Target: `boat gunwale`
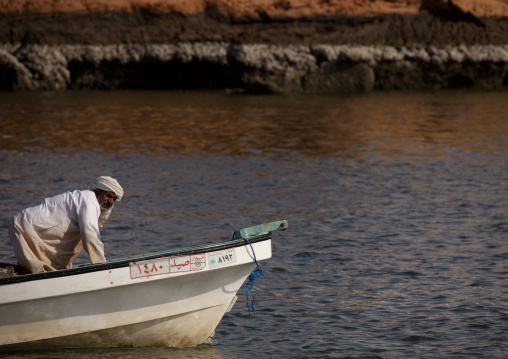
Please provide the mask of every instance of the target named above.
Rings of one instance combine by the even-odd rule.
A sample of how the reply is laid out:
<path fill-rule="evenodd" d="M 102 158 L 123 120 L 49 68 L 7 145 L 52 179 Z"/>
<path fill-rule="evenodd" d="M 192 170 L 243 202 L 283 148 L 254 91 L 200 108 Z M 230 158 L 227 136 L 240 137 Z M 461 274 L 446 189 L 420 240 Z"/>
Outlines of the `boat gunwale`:
<path fill-rule="evenodd" d="M 84 264 L 78 265 L 73 268 L 32 274 L 28 274 L 7 278 L 0 279 L 0 286 L 5 285 L 53 278 L 64 277 L 94 272 L 115 269 L 124 267 L 128 267 L 130 263 L 156 259 L 164 257 L 175 257 L 180 256 L 207 253 L 232 248 L 245 246 L 251 243 L 255 243 L 273 239 L 270 231 L 269 233 L 249 238 L 248 242 L 242 238 L 225 241 L 221 242 L 174 249 L 165 251 L 153 252 L 135 256 L 113 259 L 105 263 L 97 264 Z"/>

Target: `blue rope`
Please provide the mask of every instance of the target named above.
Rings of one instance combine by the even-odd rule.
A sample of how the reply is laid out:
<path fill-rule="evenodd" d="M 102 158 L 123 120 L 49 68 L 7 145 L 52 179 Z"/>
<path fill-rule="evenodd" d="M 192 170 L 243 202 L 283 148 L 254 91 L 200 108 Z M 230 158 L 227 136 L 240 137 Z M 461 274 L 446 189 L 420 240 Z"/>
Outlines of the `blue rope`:
<path fill-rule="evenodd" d="M 248 278 L 249 279 L 246 285 L 246 307 L 249 312 L 249 320 L 251 320 L 251 312 L 254 312 L 254 295 L 252 290 L 254 284 L 254 280 L 262 275 L 264 275 L 264 271 L 260 268 L 253 248 L 251 243 L 245 238 L 241 235 L 237 237 L 234 235 L 240 228 L 239 228 L 234 232 L 232 240 L 241 238 L 249 244 L 251 248 L 256 266 L 256 269 L 252 271 Z M 251 295 L 251 302 L 249 307 L 249 291 Z"/>

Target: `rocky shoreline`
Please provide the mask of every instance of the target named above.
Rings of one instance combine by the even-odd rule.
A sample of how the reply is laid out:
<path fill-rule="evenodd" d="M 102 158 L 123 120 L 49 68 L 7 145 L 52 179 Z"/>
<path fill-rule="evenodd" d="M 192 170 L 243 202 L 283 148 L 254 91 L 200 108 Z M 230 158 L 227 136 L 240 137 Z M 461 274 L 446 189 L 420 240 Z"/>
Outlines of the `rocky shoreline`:
<path fill-rule="evenodd" d="M 499 89 L 508 87 L 508 5 L 497 1 L 483 0 L 490 8 L 474 14 L 469 11 L 467 0 L 452 0 L 462 4 L 463 9 L 457 9 L 452 1 L 430 0 L 355 1 L 365 9 L 347 8 L 348 1 L 321 1 L 316 9 L 299 0 L 255 1 L 245 2 L 259 7 L 239 8 L 242 3 L 219 0 L 168 1 L 146 0 L 137 2 L 92 0 L 65 3 L 51 0 L 19 0 L 24 3 L 0 14 L 0 90 L 14 91 L 99 89 L 222 89 L 237 93 L 334 93 L 391 90 L 455 89 L 460 88 Z M 118 8 L 93 8 L 92 4 L 112 7 L 115 3 Z M 499 16 L 490 10 L 502 5 Z M 336 6 L 328 13 L 323 12 L 330 4 Z M 390 7 L 383 13 L 381 5 Z M 12 2 L 0 0 L 6 6 Z"/>
<path fill-rule="evenodd" d="M 486 89 L 497 89 L 508 85 L 508 45 L 424 47 L 419 46 L 401 47 L 382 46 L 320 45 L 316 46 L 219 43 L 208 42 L 202 43 L 102 45 L 26 45 L 11 53 L 5 49 L 0 49 L 0 84 L 3 89 L 13 91 L 49 90 L 128 89 L 224 89 L 239 93 L 337 93 L 379 90 L 413 90 L 469 88 Z"/>

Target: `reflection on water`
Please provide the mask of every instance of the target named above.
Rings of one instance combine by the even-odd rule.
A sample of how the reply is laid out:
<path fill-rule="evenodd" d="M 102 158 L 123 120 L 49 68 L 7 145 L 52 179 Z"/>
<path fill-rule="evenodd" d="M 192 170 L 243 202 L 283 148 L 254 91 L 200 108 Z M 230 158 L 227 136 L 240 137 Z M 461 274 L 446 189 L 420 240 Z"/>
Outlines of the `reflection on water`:
<path fill-rule="evenodd" d="M 156 347 L 147 349 L 142 348 L 114 349 L 107 348 L 93 349 L 71 349 L 49 350 L 41 350 L 35 351 L 19 352 L 8 354 L 4 354 L 10 359 L 30 359 L 53 358 L 78 359 L 87 358 L 112 358 L 135 359 L 186 359 L 190 358 L 197 359 L 231 359 L 234 357 L 229 357 L 213 346 L 208 345 L 204 345 L 197 348 L 189 348 L 181 349 Z"/>
<path fill-rule="evenodd" d="M 8 358 L 254 358 L 504 358 L 508 352 L 508 243 L 508 162 L 508 104 L 506 92 L 455 92 L 429 93 L 376 93 L 348 96 L 234 96 L 218 93 L 174 92 L 89 92 L 0 94 L 0 261 L 13 261 L 5 220 L 24 208 L 39 203 L 43 198 L 69 189 L 84 188 L 91 177 L 106 174 L 118 178 L 126 193 L 101 232 L 108 259 L 228 239 L 236 228 L 284 218 L 290 223 L 288 231 L 274 234 L 273 258 L 260 265 L 266 273 L 255 282 L 256 311 L 249 322 L 243 288 L 234 309 L 223 318 L 216 331 L 215 345 L 189 349 L 152 348 L 134 349 L 66 350 L 8 354 Z"/>
<path fill-rule="evenodd" d="M 377 151 L 384 154 L 408 153 L 432 147 L 436 151 L 451 147 L 456 147 L 473 150 L 490 151 L 492 147 L 506 146 L 503 136 L 507 131 L 506 111 L 508 107 L 505 93 L 460 93 L 367 94 L 353 97 L 321 96 L 231 96 L 209 93 L 144 92 L 67 92 L 26 94 L 0 93 L 0 128 L 2 149 L 37 152 L 43 150 L 70 152 L 89 150 L 110 152 L 200 152 L 225 155 L 269 154 L 279 156 L 300 153 L 306 156 L 335 156 L 356 157 L 362 150 Z"/>

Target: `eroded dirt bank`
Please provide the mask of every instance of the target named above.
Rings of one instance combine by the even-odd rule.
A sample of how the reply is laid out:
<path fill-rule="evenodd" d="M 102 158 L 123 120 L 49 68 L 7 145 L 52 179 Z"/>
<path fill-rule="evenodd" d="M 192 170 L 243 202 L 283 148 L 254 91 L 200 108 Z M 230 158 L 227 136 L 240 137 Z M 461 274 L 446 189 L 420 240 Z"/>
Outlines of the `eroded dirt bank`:
<path fill-rule="evenodd" d="M 496 0 L 410 1 L 280 0 L 233 1 L 219 0 L 158 1 L 96 0 L 68 1 L 46 0 L 20 1 L 0 0 L 0 88 L 8 90 L 40 90 L 146 88 L 225 88 L 241 92 L 285 93 L 290 92 L 316 93 L 377 90 L 461 88 L 499 88 L 508 85 L 508 3 Z"/>

